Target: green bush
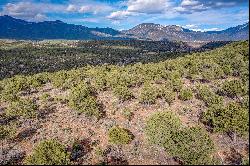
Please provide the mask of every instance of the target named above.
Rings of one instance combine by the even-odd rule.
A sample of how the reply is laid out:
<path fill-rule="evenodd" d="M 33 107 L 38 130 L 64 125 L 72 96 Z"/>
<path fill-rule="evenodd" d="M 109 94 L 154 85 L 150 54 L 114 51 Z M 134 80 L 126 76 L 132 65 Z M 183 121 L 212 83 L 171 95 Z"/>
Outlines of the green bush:
<path fill-rule="evenodd" d="M 131 120 L 133 116 L 133 111 L 127 108 L 126 107 L 123 111 L 122 109 L 122 114 L 126 119 Z"/>
<path fill-rule="evenodd" d="M 6 113 L 5 111 L 7 117 L 17 117 L 30 118 L 34 118 L 39 114 L 37 113 L 38 107 L 35 102 L 29 99 L 20 99 L 16 101 L 10 103 L 10 106 L 6 109 Z"/>
<path fill-rule="evenodd" d="M 1 125 L 0 128 L 0 140 L 8 138 L 12 138 L 16 132 L 16 127 L 8 125 Z"/>
<path fill-rule="evenodd" d="M 54 73 L 50 76 L 50 80 L 54 87 L 59 88 L 63 88 L 66 82 L 66 81 L 68 78 L 67 72 L 62 70 L 63 71 L 61 71 Z"/>
<path fill-rule="evenodd" d="M 209 106 L 215 104 L 222 105 L 223 103 L 223 98 L 220 96 L 216 94 L 207 86 L 199 86 L 197 87 L 198 89 L 198 98 L 204 101 L 207 106 Z"/>
<path fill-rule="evenodd" d="M 183 89 L 180 91 L 179 98 L 179 99 L 184 101 L 187 100 L 191 100 L 193 97 L 193 93 L 191 89 Z"/>
<path fill-rule="evenodd" d="M 173 145 L 166 149 L 168 153 L 179 158 L 185 165 L 207 165 L 212 164 L 212 160 L 211 156 L 215 149 L 214 144 L 206 131 L 199 127 L 193 127 L 189 128 L 185 128 L 174 134 L 173 139 L 174 144 Z"/>
<path fill-rule="evenodd" d="M 104 156 L 104 150 L 100 147 L 96 147 L 95 150 L 95 154 L 98 156 L 102 156 L 100 157 Z"/>
<path fill-rule="evenodd" d="M 244 96 L 241 102 L 242 107 L 248 110 L 249 110 L 249 96 L 247 95 L 248 96 Z"/>
<path fill-rule="evenodd" d="M 131 91 L 128 87 L 119 85 L 115 87 L 114 86 L 113 91 L 114 93 L 119 99 L 124 101 L 127 100 L 131 99 L 133 96 L 133 95 Z"/>
<path fill-rule="evenodd" d="M 93 83 L 94 87 L 98 90 L 102 91 L 106 89 L 107 87 L 106 75 L 103 73 L 98 75 L 97 75 L 94 80 Z"/>
<path fill-rule="evenodd" d="M 209 137 L 205 130 L 203 130 L 199 127 L 193 127 L 189 128 L 181 126 L 180 119 L 174 113 L 170 112 L 160 112 L 151 116 L 146 123 L 145 132 L 148 140 L 151 143 L 164 147 L 166 151 L 171 155 L 178 158 L 185 164 L 192 164 L 196 165 L 203 164 L 211 164 L 212 160 L 211 156 L 214 149 L 214 145 L 212 141 Z"/>
<path fill-rule="evenodd" d="M 39 99 L 43 101 L 43 102 L 47 102 L 49 100 L 50 96 L 50 94 L 48 93 L 43 93 L 45 94 L 41 95 Z"/>
<path fill-rule="evenodd" d="M 246 94 L 247 93 L 247 89 L 245 85 L 243 84 L 241 80 L 229 80 L 231 81 L 227 81 L 223 82 L 219 91 L 220 94 L 229 96 L 230 97 L 242 96 Z"/>
<path fill-rule="evenodd" d="M 79 100 L 78 98 L 78 100 L 74 100 L 70 99 L 69 104 L 70 107 L 74 109 L 80 113 L 84 113 L 87 116 L 94 116 L 98 118 L 99 118 L 103 115 L 102 114 L 100 110 L 100 107 L 98 103 L 96 98 L 92 96 L 88 96 L 83 99 Z"/>
<path fill-rule="evenodd" d="M 75 87 L 71 88 L 69 98 L 69 103 L 68 103 L 71 108 L 74 109 L 80 113 L 83 113 L 88 116 L 94 116 L 98 118 L 99 118 L 102 116 L 102 112 L 100 111 L 100 107 L 94 94 L 95 91 L 90 86 L 85 83 L 80 83 Z"/>
<path fill-rule="evenodd" d="M 158 94 L 157 89 L 154 85 L 147 83 L 146 82 L 143 87 L 140 94 L 140 99 L 139 99 L 141 103 L 150 104 L 154 104 L 156 101 Z"/>
<path fill-rule="evenodd" d="M 177 115 L 171 112 L 167 111 L 168 112 L 160 112 L 153 115 L 148 119 L 146 123 L 145 132 L 150 143 L 151 143 L 166 147 L 167 148 L 171 147 L 174 143 L 172 139 L 172 134 L 173 136 L 176 131 L 177 133 L 181 125 L 180 119 L 177 116 Z"/>
<path fill-rule="evenodd" d="M 171 82 L 173 89 L 173 90 L 178 92 L 182 89 L 183 85 L 183 83 L 181 79 L 172 79 Z"/>
<path fill-rule="evenodd" d="M 40 87 L 49 81 L 48 80 L 48 79 L 46 74 L 44 73 L 40 73 L 32 76 L 27 77 L 27 82 L 30 88 L 36 88 Z"/>
<path fill-rule="evenodd" d="M 159 88 L 159 94 L 158 92 L 159 97 L 164 98 L 167 103 L 171 104 L 175 99 L 175 92 L 173 92 L 172 88 L 170 86 L 166 85 L 162 86 L 164 87 Z"/>
<path fill-rule="evenodd" d="M 225 65 L 221 66 L 223 71 L 225 74 L 225 75 L 229 76 L 233 75 L 233 70 L 231 66 L 229 65 Z"/>
<path fill-rule="evenodd" d="M 165 91 L 164 94 L 164 98 L 167 103 L 171 104 L 175 99 L 175 93 L 171 91 Z"/>
<path fill-rule="evenodd" d="M 246 157 L 242 159 L 241 165 L 249 165 L 249 157 Z"/>
<path fill-rule="evenodd" d="M 47 141 L 43 141 L 38 144 L 33 151 L 33 153 L 25 159 L 24 163 L 28 165 L 66 165 L 70 163 L 69 156 L 69 155 L 66 151 L 64 146 L 55 140 L 45 140 Z"/>
<path fill-rule="evenodd" d="M 248 110 L 242 107 L 237 103 L 231 102 L 225 107 L 214 105 L 210 106 L 204 113 L 202 118 L 204 123 L 208 125 L 212 128 L 214 132 L 230 132 L 237 133 L 241 135 L 244 135 L 248 133 L 249 125 L 249 121 Z"/>
<path fill-rule="evenodd" d="M 132 141 L 133 137 L 133 135 L 125 129 L 121 128 L 117 126 L 116 126 L 109 129 L 108 134 L 108 138 L 110 143 L 121 145 L 122 144 L 128 144 Z"/>
<path fill-rule="evenodd" d="M 208 65 L 212 65 L 208 67 L 210 68 L 207 68 L 203 69 L 203 71 L 201 73 L 203 79 L 209 81 L 210 81 L 214 79 L 218 79 L 222 78 L 225 74 L 223 70 L 222 68 L 221 70 L 221 67 L 215 64 L 210 64 Z"/>
<path fill-rule="evenodd" d="M 2 81 L 1 83 L 2 85 L 1 96 L 1 100 L 4 101 L 14 101 L 18 99 L 18 93 L 25 90 L 29 90 L 29 88 L 30 88 L 26 77 L 24 76 L 16 76 Z"/>

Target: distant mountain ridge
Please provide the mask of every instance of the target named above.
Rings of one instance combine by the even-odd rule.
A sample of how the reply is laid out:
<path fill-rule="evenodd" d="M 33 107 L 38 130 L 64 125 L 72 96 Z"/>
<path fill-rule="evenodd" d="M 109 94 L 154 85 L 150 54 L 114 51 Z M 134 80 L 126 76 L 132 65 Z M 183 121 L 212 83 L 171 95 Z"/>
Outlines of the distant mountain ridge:
<path fill-rule="evenodd" d="M 47 21 L 35 23 L 36 22 L 29 22 L 19 19 L 17 19 L 6 15 L 4 16 L 0 16 L 0 38 L 15 39 L 41 40 L 46 39 L 58 39 L 81 40 L 104 40 L 108 39 L 117 40 L 132 39 L 147 40 L 160 41 L 164 40 L 173 41 L 227 41 L 248 40 L 249 36 L 249 23 L 226 29 L 227 30 L 218 31 L 198 32 L 183 28 L 179 26 L 174 25 L 170 25 L 166 26 L 158 24 L 150 23 L 146 23 L 140 24 L 129 30 L 120 31 L 110 28 L 89 28 L 85 26 L 80 25 L 68 24 L 63 22 L 59 20 L 53 21 Z"/>
<path fill-rule="evenodd" d="M 111 28 L 89 28 L 81 25 L 67 24 L 63 22 L 58 20 L 54 21 L 47 21 L 35 23 L 36 22 L 28 22 L 20 19 L 16 19 L 6 15 L 4 16 L 0 16 L 0 38 L 21 39 L 73 39 L 77 40 L 92 39 L 111 38 L 116 35 L 120 34 L 120 32 Z"/>
<path fill-rule="evenodd" d="M 122 33 L 123 33 L 131 37 L 137 38 L 140 39 L 148 39 L 156 41 L 164 40 L 177 41 L 228 41 L 247 40 L 249 37 L 249 23 L 226 29 L 227 30 L 217 31 L 210 31 L 204 32 L 194 31 L 180 27 L 180 26 L 173 25 L 165 26 L 158 24 L 148 23 L 144 23 L 138 25 L 131 29 L 122 31 Z"/>

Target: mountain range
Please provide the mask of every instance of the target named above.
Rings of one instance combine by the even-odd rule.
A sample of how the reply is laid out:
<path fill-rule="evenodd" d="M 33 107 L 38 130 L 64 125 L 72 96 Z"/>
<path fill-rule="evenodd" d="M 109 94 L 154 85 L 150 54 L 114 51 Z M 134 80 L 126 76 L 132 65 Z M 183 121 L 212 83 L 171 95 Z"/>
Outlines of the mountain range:
<path fill-rule="evenodd" d="M 130 39 L 147 40 L 160 41 L 164 40 L 171 41 L 227 41 L 248 40 L 249 36 L 249 23 L 247 23 L 233 27 L 220 31 L 210 31 L 204 32 L 194 31 L 187 29 L 174 25 L 168 25 L 168 26 L 157 24 L 150 23 L 146 23 L 140 24 L 131 29 L 127 30 L 120 31 L 110 28 L 89 28 L 85 26 L 80 25 L 68 24 L 63 22 L 59 20 L 54 21 L 34 22 L 29 22 L 19 19 L 17 19 L 6 15 L 4 16 L 0 16 L 0 38 L 5 39 L 23 39 L 32 40 L 55 39 L 84 40 L 126 40 Z"/>

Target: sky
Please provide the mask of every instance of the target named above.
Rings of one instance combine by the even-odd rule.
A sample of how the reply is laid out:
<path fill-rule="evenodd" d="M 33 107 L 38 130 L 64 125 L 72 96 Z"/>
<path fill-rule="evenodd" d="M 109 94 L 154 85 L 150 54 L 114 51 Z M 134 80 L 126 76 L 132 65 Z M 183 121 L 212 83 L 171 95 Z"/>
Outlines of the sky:
<path fill-rule="evenodd" d="M 120 30 L 129 29 L 141 23 L 153 23 L 165 25 L 178 25 L 188 29 L 198 31 L 221 30 L 231 27 L 243 24 L 249 21 L 249 0 L 0 0 L 0 15 L 6 15 L 34 22 L 49 21 L 60 20 L 67 23 L 82 25 L 90 27 L 109 27 Z"/>

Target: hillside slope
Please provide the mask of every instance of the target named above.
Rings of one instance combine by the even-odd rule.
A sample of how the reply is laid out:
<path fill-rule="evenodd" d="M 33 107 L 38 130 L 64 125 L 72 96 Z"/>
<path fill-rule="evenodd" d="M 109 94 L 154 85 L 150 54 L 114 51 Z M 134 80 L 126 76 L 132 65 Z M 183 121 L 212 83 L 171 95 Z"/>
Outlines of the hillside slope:
<path fill-rule="evenodd" d="M 217 164 L 221 165 L 226 164 L 232 165 L 247 164 L 249 160 L 249 79 L 249 41 L 235 42 L 212 51 L 191 54 L 156 63 L 144 64 L 140 63 L 124 66 L 111 65 L 91 66 L 69 70 L 63 70 L 52 73 L 46 72 L 28 76 L 20 75 L 0 81 L 0 139 L 4 142 L 2 146 L 3 152 L 0 160 L 1 164 L 96 164 L 129 164 L 133 165 L 140 164 L 159 164 L 163 165 L 186 164 Z"/>

